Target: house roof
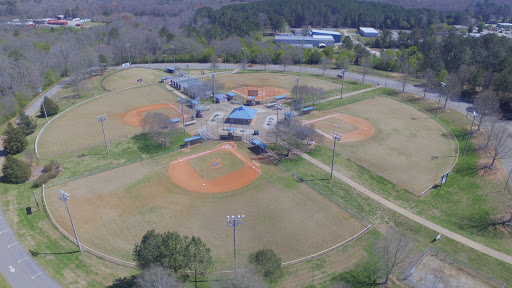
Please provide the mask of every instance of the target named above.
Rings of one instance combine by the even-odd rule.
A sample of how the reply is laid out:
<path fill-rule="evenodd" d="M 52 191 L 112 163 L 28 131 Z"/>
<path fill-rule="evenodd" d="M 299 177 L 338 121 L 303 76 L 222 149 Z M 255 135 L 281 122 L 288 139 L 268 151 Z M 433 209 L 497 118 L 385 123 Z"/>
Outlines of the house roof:
<path fill-rule="evenodd" d="M 254 119 L 255 116 L 257 112 L 257 110 L 244 106 L 240 106 L 242 107 L 234 108 L 232 111 L 229 115 L 228 118 L 241 119 L 250 120 Z"/>

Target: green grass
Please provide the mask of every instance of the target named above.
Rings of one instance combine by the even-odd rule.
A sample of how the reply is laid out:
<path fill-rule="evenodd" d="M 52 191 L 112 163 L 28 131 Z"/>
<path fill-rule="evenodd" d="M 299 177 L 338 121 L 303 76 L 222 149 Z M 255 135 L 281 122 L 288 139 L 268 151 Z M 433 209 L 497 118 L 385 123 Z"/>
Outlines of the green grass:
<path fill-rule="evenodd" d="M 368 99 L 378 96 L 387 95 L 392 95 L 396 93 L 396 91 L 390 88 L 379 88 L 352 96 L 333 100 L 321 103 L 315 104 L 317 110 L 327 110 L 354 103 Z"/>
<path fill-rule="evenodd" d="M 212 180 L 216 178 L 224 176 L 234 172 L 243 168 L 246 164 L 237 157 L 230 151 L 220 150 L 222 151 L 217 151 L 193 158 L 189 160 L 190 164 L 203 179 Z M 222 166 L 213 169 L 210 165 L 219 159 Z"/>
<path fill-rule="evenodd" d="M 0 288 L 8 288 L 12 287 L 10 285 L 1 273 L 0 274 Z"/>

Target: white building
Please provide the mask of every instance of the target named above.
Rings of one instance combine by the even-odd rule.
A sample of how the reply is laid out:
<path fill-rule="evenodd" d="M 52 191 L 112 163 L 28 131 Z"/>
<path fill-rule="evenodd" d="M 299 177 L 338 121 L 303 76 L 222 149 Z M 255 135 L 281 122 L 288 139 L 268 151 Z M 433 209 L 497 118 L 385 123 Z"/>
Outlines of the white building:
<path fill-rule="evenodd" d="M 379 31 L 374 28 L 368 27 L 360 27 L 359 30 L 361 35 L 367 37 L 378 37 L 379 33 Z"/>

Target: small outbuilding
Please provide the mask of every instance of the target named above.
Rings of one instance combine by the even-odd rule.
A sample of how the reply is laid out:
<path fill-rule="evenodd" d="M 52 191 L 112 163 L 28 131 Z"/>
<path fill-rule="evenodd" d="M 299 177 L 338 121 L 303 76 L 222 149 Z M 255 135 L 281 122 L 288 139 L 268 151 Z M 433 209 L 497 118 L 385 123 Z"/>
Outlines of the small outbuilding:
<path fill-rule="evenodd" d="M 255 145 L 254 148 L 256 150 L 257 154 L 267 153 L 267 145 L 261 141 L 257 139 L 252 140 L 252 142 Z"/>
<path fill-rule="evenodd" d="M 220 103 L 227 102 L 228 100 L 228 96 L 221 93 L 219 93 L 215 95 L 215 101 L 216 103 Z"/>
<path fill-rule="evenodd" d="M 166 73 L 172 74 L 176 73 L 176 69 L 174 68 L 166 68 Z"/>
<path fill-rule="evenodd" d="M 279 102 L 284 102 L 286 100 L 287 96 L 285 95 L 278 95 L 280 96 L 275 96 L 273 97 L 276 102 L 281 103 Z"/>
<path fill-rule="evenodd" d="M 230 123 L 235 124 L 250 125 L 255 116 L 258 110 L 244 106 L 240 106 L 242 107 L 234 108 L 227 118 L 227 122 Z"/>
<path fill-rule="evenodd" d="M 229 101 L 233 100 L 236 96 L 236 94 L 232 92 L 227 92 L 226 94 L 228 102 Z"/>
<path fill-rule="evenodd" d="M 314 109 L 315 109 L 317 108 L 312 106 L 310 107 L 302 108 L 301 111 L 302 115 L 306 115 L 311 113 Z"/>
<path fill-rule="evenodd" d="M 170 76 L 166 76 L 161 78 L 161 83 L 169 83 L 171 81 L 172 77 Z"/>
<path fill-rule="evenodd" d="M 359 29 L 360 35 L 364 36 L 365 37 L 378 37 L 379 33 L 379 31 L 374 28 L 368 27 L 360 27 Z"/>

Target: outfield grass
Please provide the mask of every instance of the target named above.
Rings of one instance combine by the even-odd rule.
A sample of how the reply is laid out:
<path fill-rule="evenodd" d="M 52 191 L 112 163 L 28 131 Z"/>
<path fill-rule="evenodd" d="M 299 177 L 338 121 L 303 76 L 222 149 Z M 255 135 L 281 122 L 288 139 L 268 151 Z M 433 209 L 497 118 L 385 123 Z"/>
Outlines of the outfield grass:
<path fill-rule="evenodd" d="M 106 78 L 103 82 L 103 86 L 112 91 L 129 87 L 136 86 L 140 83 L 135 82 L 138 79 L 142 79 L 142 84 L 157 83 L 161 81 L 161 78 L 167 75 L 163 69 L 136 68 L 129 68 L 131 69 L 120 70 Z"/>
<path fill-rule="evenodd" d="M 10 285 L 2 274 L 0 272 L 0 288 L 8 288 L 12 287 Z"/>

